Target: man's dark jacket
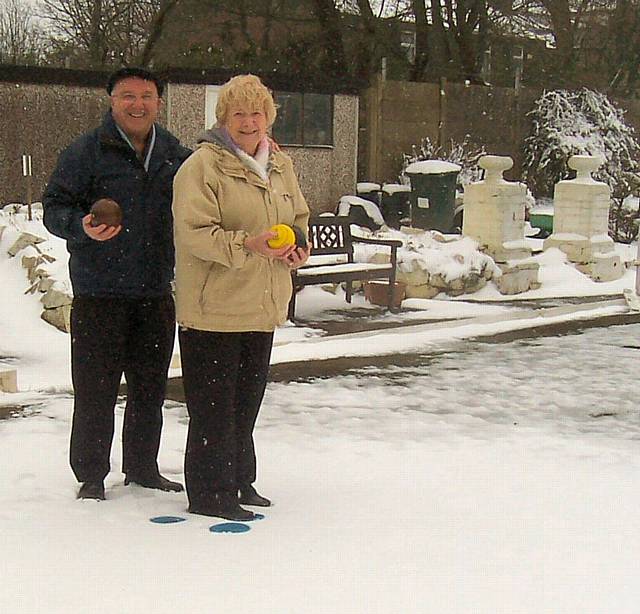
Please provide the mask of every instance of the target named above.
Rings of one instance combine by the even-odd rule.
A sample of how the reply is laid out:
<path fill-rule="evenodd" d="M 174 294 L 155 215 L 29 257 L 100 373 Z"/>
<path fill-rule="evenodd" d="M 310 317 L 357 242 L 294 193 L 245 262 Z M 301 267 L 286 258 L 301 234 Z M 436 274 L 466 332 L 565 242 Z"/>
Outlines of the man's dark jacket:
<path fill-rule="evenodd" d="M 156 139 L 147 172 L 134 151 L 122 138 L 109 111 L 100 127 L 81 136 L 62 152 L 43 196 L 44 224 L 51 233 L 65 239 L 70 256 L 69 270 L 75 296 L 113 296 L 137 298 L 158 296 L 169 293 L 174 270 L 173 225 L 171 209 L 173 177 L 190 152 L 170 133 L 156 124 Z M 123 212 L 122 230 L 112 239 L 102 242 L 87 237 L 82 227 L 82 219 L 96 200 L 107 196 L 119 203 Z"/>

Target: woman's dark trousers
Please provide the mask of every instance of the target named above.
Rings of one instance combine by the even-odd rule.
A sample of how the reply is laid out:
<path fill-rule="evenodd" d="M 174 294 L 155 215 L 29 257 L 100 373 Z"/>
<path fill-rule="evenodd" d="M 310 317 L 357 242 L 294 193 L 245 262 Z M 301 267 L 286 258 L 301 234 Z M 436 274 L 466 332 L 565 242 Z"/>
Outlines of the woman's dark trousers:
<path fill-rule="evenodd" d="M 273 333 L 253 332 L 227 333 L 201 331 L 179 327 L 179 336 L 184 390 L 190 418 L 185 458 L 185 479 L 188 498 L 192 509 L 205 510 L 215 505 L 215 495 L 225 493 L 236 496 L 239 488 L 253 483 L 256 478 L 256 460 L 253 436 L 253 431 L 266 386 L 273 338 Z"/>
<path fill-rule="evenodd" d="M 123 372 L 127 383 L 127 394 L 122 439 L 123 457 L 122 472 L 138 475 L 156 474 L 158 470 L 157 461 L 162 425 L 162 408 L 166 389 L 167 373 L 172 354 L 175 335 L 175 306 L 172 296 L 145 299 L 81 297 L 74 297 L 71 315 L 72 363 L 72 376 L 75 396 L 70 455 L 71 466 L 79 482 L 104 480 L 110 469 L 110 454 L 114 430 L 114 409 Z"/>

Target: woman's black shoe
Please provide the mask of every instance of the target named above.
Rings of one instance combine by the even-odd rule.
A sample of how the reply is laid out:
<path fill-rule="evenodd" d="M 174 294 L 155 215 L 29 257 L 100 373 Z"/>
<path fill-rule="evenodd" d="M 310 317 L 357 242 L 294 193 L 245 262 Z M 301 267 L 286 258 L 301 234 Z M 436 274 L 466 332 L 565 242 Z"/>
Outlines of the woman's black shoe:
<path fill-rule="evenodd" d="M 139 475 L 132 473 L 126 474 L 124 482 L 125 486 L 131 484 L 136 484 L 142 487 L 147 488 L 156 489 L 168 492 L 179 492 L 183 491 L 183 487 L 180 483 L 171 481 L 159 474 L 143 475 L 145 474 Z"/>
<path fill-rule="evenodd" d="M 105 500 L 105 490 L 103 481 L 87 481 L 82 484 L 77 495 L 77 499 L 82 499 Z"/>
<path fill-rule="evenodd" d="M 259 495 L 253 486 L 249 485 L 250 486 L 242 487 L 239 491 L 239 503 L 245 505 L 263 507 L 271 507 L 271 501 L 263 496 Z"/>
<path fill-rule="evenodd" d="M 244 509 L 238 504 L 238 500 L 228 493 L 215 495 L 213 503 L 204 507 L 191 505 L 187 510 L 191 513 L 222 518 L 230 520 L 243 521 L 250 521 L 255 519 L 255 513 Z"/>

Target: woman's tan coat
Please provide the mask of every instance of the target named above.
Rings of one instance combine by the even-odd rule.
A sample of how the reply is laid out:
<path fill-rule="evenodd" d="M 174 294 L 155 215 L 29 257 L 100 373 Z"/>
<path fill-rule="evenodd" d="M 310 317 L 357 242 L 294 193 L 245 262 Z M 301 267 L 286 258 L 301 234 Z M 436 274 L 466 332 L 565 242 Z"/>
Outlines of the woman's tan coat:
<path fill-rule="evenodd" d="M 286 263 L 245 250 L 243 241 L 250 235 L 257 235 L 280 223 L 295 225 L 307 231 L 309 211 L 298 184 L 290 158 L 281 152 L 271 153 L 268 181 L 263 180 L 255 171 L 249 170 L 233 152 L 217 142 L 203 142 L 181 167 L 174 180 L 173 214 L 176 255 L 176 286 L 177 320 L 180 325 L 199 330 L 224 332 L 271 331 L 286 320 L 287 305 L 292 291 L 291 273 Z"/>

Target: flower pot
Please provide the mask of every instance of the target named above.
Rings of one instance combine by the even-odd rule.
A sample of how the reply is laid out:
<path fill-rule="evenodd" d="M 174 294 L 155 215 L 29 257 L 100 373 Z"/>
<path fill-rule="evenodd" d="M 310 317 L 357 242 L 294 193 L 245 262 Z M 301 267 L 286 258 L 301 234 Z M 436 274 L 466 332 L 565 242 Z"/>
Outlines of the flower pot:
<path fill-rule="evenodd" d="M 365 299 L 372 304 L 384 306 L 388 306 L 388 292 L 389 284 L 385 281 L 368 281 L 364 283 Z M 397 280 L 394 284 L 392 300 L 392 308 L 397 309 L 400 307 L 402 301 L 405 297 L 406 284 Z"/>

